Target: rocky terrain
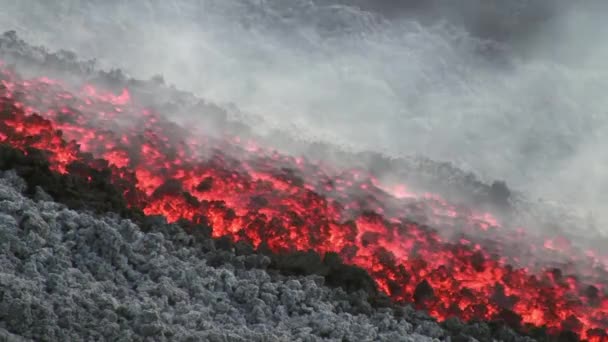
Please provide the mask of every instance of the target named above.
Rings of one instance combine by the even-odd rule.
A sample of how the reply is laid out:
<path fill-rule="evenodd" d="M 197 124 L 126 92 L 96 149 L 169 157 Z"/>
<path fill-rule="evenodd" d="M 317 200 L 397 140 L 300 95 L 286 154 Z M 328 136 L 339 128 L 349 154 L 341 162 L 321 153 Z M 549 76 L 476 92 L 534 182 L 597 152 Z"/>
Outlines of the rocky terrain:
<path fill-rule="evenodd" d="M 55 341 L 97 340 L 120 341 L 144 340 L 173 341 L 423 341 L 454 340 L 454 332 L 461 330 L 458 340 L 486 340 L 491 334 L 488 324 L 466 325 L 453 321 L 450 332 L 424 314 L 407 307 L 372 308 L 361 292 L 348 293 L 341 288 L 326 287 L 322 276 L 287 277 L 265 270 L 271 262 L 270 257 L 245 251 L 237 254 L 233 248 L 208 238 L 196 238 L 177 225 L 167 224 L 160 219 L 145 233 L 133 222 L 112 214 L 97 216 L 89 212 L 74 211 L 56 202 L 39 187 L 31 199 L 23 195 L 28 185 L 13 171 L 5 171 L 0 179 L 0 329 L 0 337 L 7 341 L 24 339 Z M 530 341 L 503 330 L 505 340 Z"/>
<path fill-rule="evenodd" d="M 0 341 L 158 340 L 223 341 L 531 341 L 535 339 L 518 335 L 499 322 L 473 322 L 465 324 L 455 319 L 440 323 L 411 307 L 388 302 L 378 293 L 370 279 L 362 270 L 341 265 L 339 261 L 322 260 L 315 254 L 274 255 L 265 251 L 254 251 L 250 246 L 210 237 L 207 226 L 194 229 L 185 223 L 169 224 L 160 217 L 145 217 L 136 209 L 128 209 L 115 189 L 105 182 L 103 172 L 95 175 L 96 182 L 90 184 L 76 178 L 51 173 L 39 155 L 31 153 L 26 157 L 6 146 L 1 146 L 0 155 L 0 283 Z M 28 69 L 34 73 L 53 65 L 56 73 L 80 73 L 101 83 L 128 85 L 136 96 L 139 90 L 152 86 L 151 97 L 169 92 L 163 85 L 126 79 L 120 72 L 97 74 L 93 64 L 88 68 L 67 52 L 55 54 L 28 45 L 11 32 L 0 38 L 0 53 L 12 62 L 20 61 L 29 66 L 39 63 L 40 69 Z M 475 195 L 475 202 L 487 202 L 502 207 L 514 202 L 504 183 L 484 184 L 447 164 L 419 163 L 418 173 L 450 183 L 458 190 L 464 188 Z M 366 156 L 389 169 L 403 169 L 406 161 L 388 161 L 375 156 Z M 538 341 L 548 340 L 542 329 L 531 333 Z M 192 98 L 173 89 L 167 98 Z M 555 340 L 570 341 L 568 335 Z"/>

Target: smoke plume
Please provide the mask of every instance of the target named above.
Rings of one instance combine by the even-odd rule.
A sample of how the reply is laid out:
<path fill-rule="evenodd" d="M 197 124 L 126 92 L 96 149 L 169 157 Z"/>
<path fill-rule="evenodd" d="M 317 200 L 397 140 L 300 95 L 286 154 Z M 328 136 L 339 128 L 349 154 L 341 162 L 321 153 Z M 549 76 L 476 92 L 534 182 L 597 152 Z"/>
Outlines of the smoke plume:
<path fill-rule="evenodd" d="M 279 128 L 309 140 L 333 142 L 354 149 L 378 151 L 392 156 L 421 155 L 432 159 L 449 161 L 488 180 L 501 179 L 532 197 L 563 202 L 602 221 L 601 207 L 606 203 L 607 119 L 605 112 L 608 86 L 606 29 L 601 16 L 606 6 L 598 0 L 575 5 L 565 1 L 482 1 L 474 0 L 396 1 L 212 0 L 164 1 L 156 0 L 114 1 L 73 0 L 69 1 L 1 0 L 0 29 L 14 29 L 29 41 L 56 49 L 63 48 L 75 51 L 82 57 L 96 58 L 105 67 L 120 67 L 143 79 L 161 73 L 167 81 L 219 104 L 233 104 L 244 112 L 263 117 L 257 129 Z"/>

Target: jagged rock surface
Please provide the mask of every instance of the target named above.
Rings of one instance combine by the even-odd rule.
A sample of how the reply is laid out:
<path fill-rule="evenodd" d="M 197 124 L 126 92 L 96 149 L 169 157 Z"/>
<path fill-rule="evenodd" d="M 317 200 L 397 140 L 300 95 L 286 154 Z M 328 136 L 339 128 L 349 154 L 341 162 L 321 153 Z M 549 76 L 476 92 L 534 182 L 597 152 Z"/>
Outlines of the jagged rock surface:
<path fill-rule="evenodd" d="M 88 213 L 74 211 L 43 196 L 36 201 L 25 197 L 21 193 L 26 187 L 25 182 L 9 170 L 0 179 L 0 328 L 4 335 L 37 340 L 61 341 L 96 340 L 128 341 L 146 339 L 188 341 L 202 340 L 214 341 L 434 341 L 448 337 L 446 331 L 435 322 L 406 307 L 397 319 L 392 309 L 369 309 L 369 315 L 356 313 L 356 294 L 347 294 L 341 289 L 331 289 L 322 285 L 323 279 L 317 276 L 295 277 L 272 276 L 263 269 L 269 262 L 267 257 L 255 254 L 237 256 L 233 253 L 215 248 L 213 240 L 197 241 L 178 226 L 160 222 L 145 234 L 136 225 L 115 215 L 96 217 Z M 207 263 L 212 259 L 216 261 L 214 267 Z"/>

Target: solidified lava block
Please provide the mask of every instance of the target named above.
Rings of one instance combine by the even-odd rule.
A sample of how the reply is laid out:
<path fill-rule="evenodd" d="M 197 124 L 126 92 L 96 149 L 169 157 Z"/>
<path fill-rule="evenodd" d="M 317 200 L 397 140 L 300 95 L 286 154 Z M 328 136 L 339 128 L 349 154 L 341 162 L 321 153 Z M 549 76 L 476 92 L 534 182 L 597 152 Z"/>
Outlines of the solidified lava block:
<path fill-rule="evenodd" d="M 293 253 L 273 257 L 271 267 L 282 271 L 288 274 L 298 275 L 313 274 L 321 274 L 319 275 L 327 274 L 329 268 L 322 261 L 318 253 L 312 251 L 302 252 L 298 251 Z"/>
<path fill-rule="evenodd" d="M 369 295 L 377 294 L 377 289 L 373 280 L 365 270 L 354 266 L 343 264 L 339 256 L 335 253 L 326 253 L 323 263 L 329 267 L 328 272 L 325 276 L 327 281 L 328 285 L 341 287 L 348 291 L 364 290 Z"/>
<path fill-rule="evenodd" d="M 416 304 L 423 304 L 428 300 L 434 298 L 434 291 L 431 285 L 425 280 L 424 280 L 418 284 L 415 289 L 413 297 Z"/>
<path fill-rule="evenodd" d="M 304 275 L 317 274 L 325 277 L 327 285 L 334 287 L 340 287 L 349 292 L 354 292 L 362 290 L 369 296 L 374 297 L 378 294 L 378 292 L 374 281 L 366 271 L 358 267 L 344 264 L 338 254 L 334 253 L 327 253 L 322 260 L 319 254 L 313 251 L 302 252 L 296 251 L 296 252 L 285 254 L 277 254 L 272 256 L 272 263 L 269 267 L 279 270 L 284 274 L 297 275 Z"/>

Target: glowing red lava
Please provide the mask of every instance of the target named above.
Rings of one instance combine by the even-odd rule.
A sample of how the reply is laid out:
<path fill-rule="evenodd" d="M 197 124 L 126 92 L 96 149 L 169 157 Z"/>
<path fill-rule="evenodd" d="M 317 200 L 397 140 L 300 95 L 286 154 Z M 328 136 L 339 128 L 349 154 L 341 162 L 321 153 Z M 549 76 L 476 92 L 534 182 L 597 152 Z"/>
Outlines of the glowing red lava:
<path fill-rule="evenodd" d="M 223 139 L 196 136 L 135 103 L 126 89 L 118 96 L 87 84 L 80 93 L 69 93 L 59 82 L 44 78 L 24 80 L 6 67 L 0 70 L 0 141 L 22 150 L 33 147 L 46 151 L 53 170 L 62 173 L 70 172 L 70 162 L 79 161 L 110 168 L 115 185 L 122 189 L 129 205 L 141 208 L 147 214 L 162 214 L 171 222 L 181 219 L 208 223 L 213 229 L 213 236 L 231 235 L 236 240 L 245 239 L 257 246 L 264 241 L 274 251 L 313 250 L 322 254 L 329 251 L 338 252 L 346 263 L 357 265 L 368 271 L 380 289 L 395 299 L 415 303 L 440 320 L 453 316 L 465 319 L 511 319 L 511 324 L 528 323 L 537 326 L 545 325 L 553 332 L 570 330 L 589 340 L 602 341 L 608 330 L 608 299 L 604 293 L 604 279 L 594 273 L 592 266 L 584 266 L 590 275 L 584 279 L 563 275 L 558 270 L 532 271 L 533 267 L 512 256 L 498 254 L 514 245 L 520 248 L 543 249 L 543 253 L 569 253 L 568 242 L 558 238 L 530 248 L 523 233 L 501 233 L 501 226 L 493 216 L 452 205 L 436 195 L 411 193 L 402 185 L 387 187 L 362 170 L 324 170 L 319 164 L 270 151 L 234 137 Z M 451 230 L 458 233 L 456 238 L 449 239 L 439 232 Z M 577 264 L 595 265 L 590 255 L 588 261 L 576 259 Z M 485 245 L 484 241 L 494 241 L 494 246 Z M 424 226 L 419 218 L 427 218 Z"/>

